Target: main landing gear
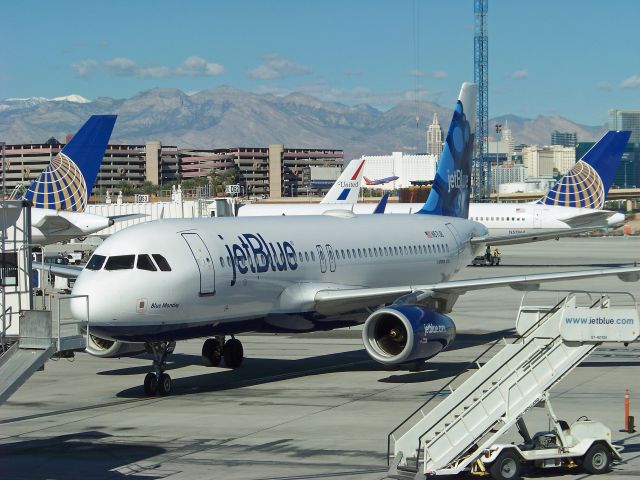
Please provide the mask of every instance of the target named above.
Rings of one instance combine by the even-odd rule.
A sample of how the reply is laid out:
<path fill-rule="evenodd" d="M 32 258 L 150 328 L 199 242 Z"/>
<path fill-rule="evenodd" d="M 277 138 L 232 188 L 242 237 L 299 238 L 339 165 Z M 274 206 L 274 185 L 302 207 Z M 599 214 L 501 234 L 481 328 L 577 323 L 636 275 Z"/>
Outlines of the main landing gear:
<path fill-rule="evenodd" d="M 225 336 L 215 336 L 217 337 L 207 339 L 204 343 L 202 349 L 202 361 L 205 366 L 215 367 L 220 365 L 222 359 L 227 368 L 238 368 L 242 364 L 243 358 L 243 350 L 242 343 L 237 339 L 233 337 L 225 342 Z"/>
<path fill-rule="evenodd" d="M 146 348 L 154 357 L 153 363 L 154 371 L 147 374 L 144 380 L 144 391 L 147 396 L 168 395 L 171 391 L 172 384 L 171 377 L 165 372 L 166 366 L 166 358 L 168 354 L 172 353 L 175 348 L 175 342 L 161 341 L 163 342 L 150 342 L 146 344 Z"/>

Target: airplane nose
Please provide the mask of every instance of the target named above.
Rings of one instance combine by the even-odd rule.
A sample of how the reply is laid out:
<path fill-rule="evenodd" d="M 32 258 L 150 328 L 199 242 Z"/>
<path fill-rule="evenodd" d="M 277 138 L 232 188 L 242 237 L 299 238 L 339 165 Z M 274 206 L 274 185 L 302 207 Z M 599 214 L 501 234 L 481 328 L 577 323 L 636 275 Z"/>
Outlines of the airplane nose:
<path fill-rule="evenodd" d="M 83 296 L 88 294 L 87 284 L 86 280 L 81 273 L 77 279 L 72 290 L 72 295 L 77 296 L 70 300 L 70 310 L 72 317 L 76 320 L 86 320 L 88 315 L 88 308 L 89 302 L 88 297 Z"/>

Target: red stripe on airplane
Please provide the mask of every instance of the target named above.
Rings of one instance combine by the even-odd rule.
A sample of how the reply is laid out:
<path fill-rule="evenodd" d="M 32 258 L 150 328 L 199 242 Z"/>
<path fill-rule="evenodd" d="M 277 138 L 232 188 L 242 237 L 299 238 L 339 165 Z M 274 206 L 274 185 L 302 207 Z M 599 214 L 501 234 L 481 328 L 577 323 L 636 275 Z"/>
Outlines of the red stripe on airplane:
<path fill-rule="evenodd" d="M 359 174 L 359 173 L 363 167 L 365 160 L 363 160 L 358 168 L 352 177 L 351 180 L 356 180 Z"/>

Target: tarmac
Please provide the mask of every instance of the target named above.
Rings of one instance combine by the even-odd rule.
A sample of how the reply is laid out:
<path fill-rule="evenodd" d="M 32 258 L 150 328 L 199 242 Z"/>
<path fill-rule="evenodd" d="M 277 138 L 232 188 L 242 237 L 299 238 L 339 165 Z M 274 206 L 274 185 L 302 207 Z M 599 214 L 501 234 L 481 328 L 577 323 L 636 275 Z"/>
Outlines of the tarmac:
<path fill-rule="evenodd" d="M 497 338 L 514 336 L 515 320 L 522 293 L 506 288 L 471 292 L 461 297 L 451 315 L 458 327 L 458 337 L 449 350 L 429 361 L 428 369 L 420 372 L 390 371 L 369 359 L 362 346 L 360 328 L 296 335 L 241 335 L 246 357 L 241 369 L 207 368 L 200 364 L 201 340 L 179 342 L 170 360 L 170 373 L 174 381 L 174 393 L 169 397 L 145 398 L 141 383 L 152 362 L 147 356 L 101 359 L 78 353 L 73 361 L 63 359 L 48 363 L 0 408 L 0 479 L 55 479 L 245 479 L 278 480 L 342 478 L 351 479 L 380 479 L 386 476 L 387 434 Z M 631 415 L 640 415 L 640 343 L 625 348 L 605 344 L 550 392 L 557 415 L 571 422 L 583 414 L 612 428 L 614 442 L 624 445 L 623 462 L 599 479 L 640 477 L 640 433 L 620 433 L 624 421 L 623 398 L 626 387 L 631 390 Z M 616 266 L 640 260 L 640 237 L 617 237 L 609 238 L 574 238 L 501 248 L 501 267 L 468 267 L 456 278 L 471 278 Z M 624 283 L 615 278 L 553 284 L 553 288 L 628 291 L 640 299 L 640 282 Z M 581 471 L 547 470 L 532 477 L 587 478 Z M 532 432 L 549 428 L 543 412 L 533 412 L 529 426 Z"/>

